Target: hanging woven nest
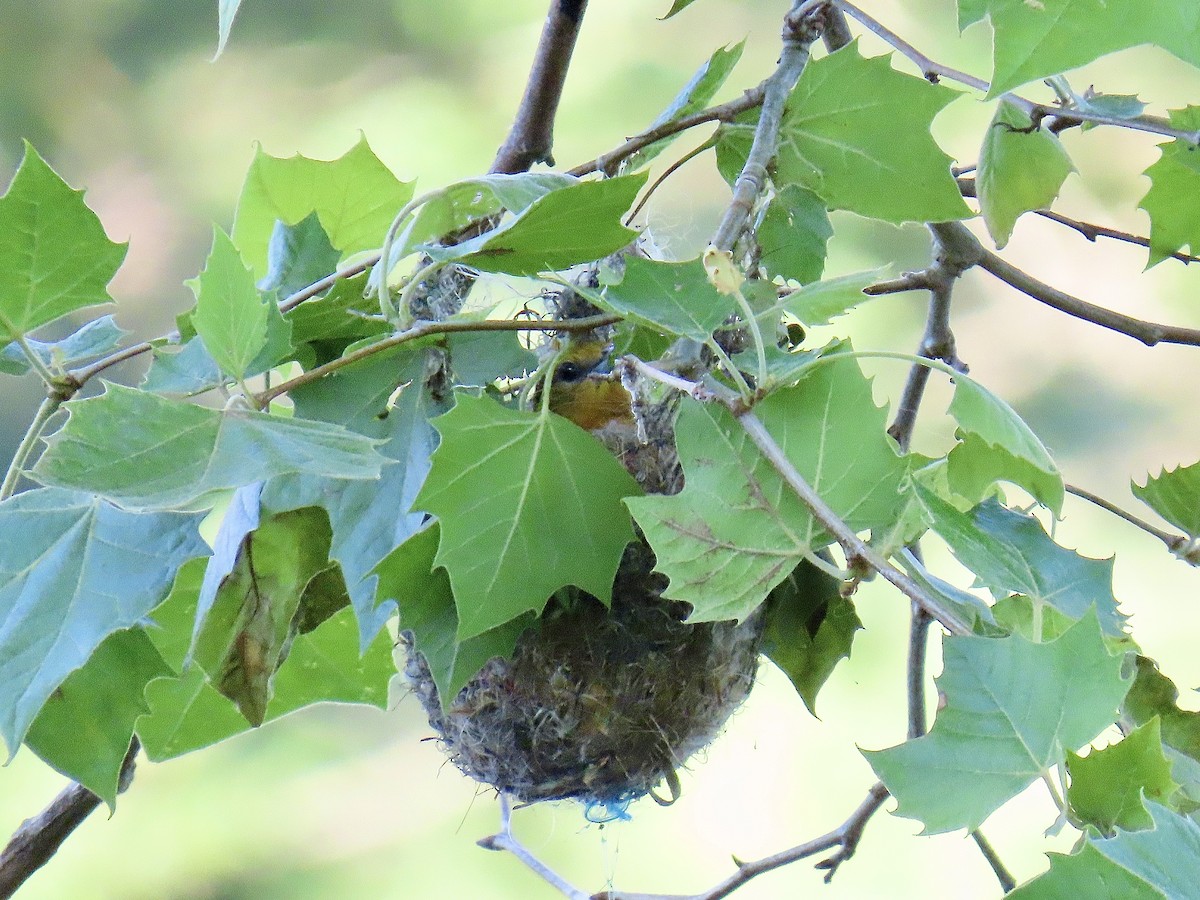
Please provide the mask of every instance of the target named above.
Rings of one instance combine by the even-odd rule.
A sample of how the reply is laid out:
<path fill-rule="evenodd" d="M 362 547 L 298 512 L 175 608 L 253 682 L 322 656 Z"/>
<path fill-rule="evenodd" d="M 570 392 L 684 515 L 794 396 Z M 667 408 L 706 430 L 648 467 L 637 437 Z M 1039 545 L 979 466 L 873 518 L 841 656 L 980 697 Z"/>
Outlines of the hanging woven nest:
<path fill-rule="evenodd" d="M 521 636 L 510 658 L 490 660 L 444 709 L 424 657 L 407 641 L 406 674 L 449 758 L 468 776 L 524 802 L 570 798 L 621 809 L 630 800 L 648 794 L 666 803 L 679 794 L 677 769 L 713 739 L 749 693 L 755 678 L 762 621 L 758 613 L 743 622 L 686 623 L 689 605 L 662 597 L 668 579 L 654 570 L 655 557 L 641 536 L 626 549 L 615 579 L 611 608 L 576 588 L 561 590 L 551 599 L 536 625 Z M 683 484 L 674 448 L 673 406 L 634 402 L 640 426 L 637 436 L 595 432 L 649 492 L 675 493 Z M 669 798 L 655 789 L 665 784 Z"/>

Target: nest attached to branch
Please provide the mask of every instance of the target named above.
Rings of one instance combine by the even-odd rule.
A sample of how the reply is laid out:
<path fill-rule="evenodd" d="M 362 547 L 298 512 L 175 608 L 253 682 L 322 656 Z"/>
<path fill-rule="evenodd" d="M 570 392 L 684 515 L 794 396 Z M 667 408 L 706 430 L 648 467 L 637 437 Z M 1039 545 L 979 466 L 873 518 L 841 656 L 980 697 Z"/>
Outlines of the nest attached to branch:
<path fill-rule="evenodd" d="M 753 687 L 763 623 L 759 612 L 742 622 L 688 623 L 689 605 L 662 597 L 667 578 L 653 571 L 656 557 L 641 536 L 627 547 L 614 583 L 611 608 L 576 588 L 562 589 L 551 599 L 536 625 L 521 636 L 511 657 L 491 659 L 444 709 L 424 658 L 407 639 L 406 675 L 450 759 L 468 776 L 524 802 L 572 798 L 621 810 L 630 800 L 647 794 L 668 803 L 680 792 L 676 770 L 714 739 Z M 638 416 L 643 425 L 638 440 L 618 442 L 597 434 L 649 492 L 675 493 L 683 484 L 674 448 L 673 406 L 662 402 L 648 406 Z M 560 299 L 557 314 L 565 319 L 591 313 L 574 299 Z M 669 798 L 655 791 L 665 783 Z"/>

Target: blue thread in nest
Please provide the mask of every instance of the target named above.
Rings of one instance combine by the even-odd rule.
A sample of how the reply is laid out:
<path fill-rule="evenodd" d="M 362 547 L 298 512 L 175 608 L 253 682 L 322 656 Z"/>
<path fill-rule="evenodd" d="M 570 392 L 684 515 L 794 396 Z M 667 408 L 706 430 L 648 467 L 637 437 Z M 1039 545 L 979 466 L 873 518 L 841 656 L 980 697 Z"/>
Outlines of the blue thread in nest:
<path fill-rule="evenodd" d="M 608 800 L 595 799 L 588 801 L 584 809 L 584 816 L 587 821 L 594 824 L 604 824 L 615 821 L 630 821 L 631 817 L 627 810 L 637 794 L 633 792 L 624 792 Z"/>

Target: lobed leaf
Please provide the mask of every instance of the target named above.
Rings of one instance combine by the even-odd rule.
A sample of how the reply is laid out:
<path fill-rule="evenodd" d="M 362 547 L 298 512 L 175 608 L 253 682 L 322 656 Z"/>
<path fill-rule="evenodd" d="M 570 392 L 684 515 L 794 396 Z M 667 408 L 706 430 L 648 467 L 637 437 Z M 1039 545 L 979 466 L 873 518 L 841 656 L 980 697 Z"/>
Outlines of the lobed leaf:
<path fill-rule="evenodd" d="M 203 503 L 213 493 L 281 474 L 300 473 L 355 479 L 377 479 L 386 459 L 377 452 L 377 442 L 334 425 L 230 408 L 216 410 L 166 399 L 149 393 L 109 383 L 101 397 L 69 402 L 70 416 L 65 426 L 47 441 L 47 449 L 30 474 L 46 485 L 93 492 L 131 509 L 162 509 Z"/>
<path fill-rule="evenodd" d="M 1159 721 L 1156 717 L 1130 733 L 1117 743 L 1100 750 L 1093 749 L 1085 758 L 1068 750 L 1066 766 L 1070 779 L 1066 799 L 1072 819 L 1079 825 L 1092 825 L 1105 835 L 1112 835 L 1116 829 L 1134 830 L 1152 827 L 1153 822 L 1142 799 L 1164 804 L 1179 786 L 1171 780 L 1170 764 L 1163 752 Z"/>
<path fill-rule="evenodd" d="M 1060 762 L 1065 749 L 1082 746 L 1115 720 L 1115 712 L 1131 683 L 1120 675 L 1121 657 L 1109 655 L 1094 614 L 1090 613 L 1059 638 L 1049 643 L 1033 643 L 1018 635 L 1002 638 L 954 636 L 944 639 L 944 672 L 936 681 L 944 702 L 928 735 L 882 751 L 866 751 L 867 760 L 899 802 L 898 815 L 921 820 L 926 834 L 977 828 L 990 814 Z"/>
<path fill-rule="evenodd" d="M 1180 466 L 1170 470 L 1162 469 L 1158 476 L 1148 476 L 1145 485 L 1130 483 L 1133 494 L 1153 509 L 1167 521 L 1179 529 L 1192 540 L 1200 540 L 1200 462 L 1187 466 Z"/>

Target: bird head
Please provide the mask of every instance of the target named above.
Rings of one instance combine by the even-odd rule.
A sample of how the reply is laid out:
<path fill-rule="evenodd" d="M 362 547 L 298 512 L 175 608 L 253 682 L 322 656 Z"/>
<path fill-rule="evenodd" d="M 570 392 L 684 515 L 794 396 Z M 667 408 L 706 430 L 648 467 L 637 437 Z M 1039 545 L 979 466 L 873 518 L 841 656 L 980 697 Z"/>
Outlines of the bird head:
<path fill-rule="evenodd" d="M 610 424 L 634 425 L 630 394 L 611 370 L 611 344 L 590 335 L 569 339 L 564 349 L 560 350 L 551 377 L 549 404 L 551 411 L 568 419 L 586 430 L 592 431 L 606 427 Z"/>

